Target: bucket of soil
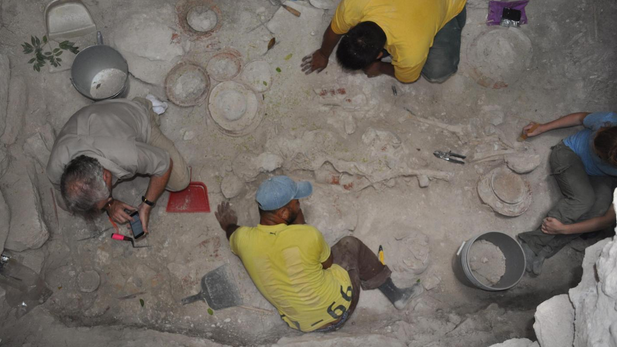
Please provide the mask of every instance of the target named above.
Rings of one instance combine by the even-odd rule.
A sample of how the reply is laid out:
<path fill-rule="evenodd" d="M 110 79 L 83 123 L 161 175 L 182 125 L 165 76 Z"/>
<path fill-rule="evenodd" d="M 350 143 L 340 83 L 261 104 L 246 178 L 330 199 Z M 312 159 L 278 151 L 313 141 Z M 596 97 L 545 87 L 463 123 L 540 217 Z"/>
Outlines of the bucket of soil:
<path fill-rule="evenodd" d="M 86 97 L 96 101 L 125 96 L 128 92 L 128 65 L 126 61 L 120 53 L 114 49 L 103 44 L 102 35 L 98 31 L 97 40 L 97 44 L 86 48 L 79 52 L 75 58 L 71 70 L 71 81 L 76 90 Z"/>
<path fill-rule="evenodd" d="M 525 273 L 525 259 L 523 251 L 517 241 L 508 235 L 500 232 L 488 232 L 472 238 L 462 243 L 454 257 L 453 266 L 456 277 L 463 283 L 469 286 L 489 291 L 503 291 L 511 288 L 519 282 Z"/>

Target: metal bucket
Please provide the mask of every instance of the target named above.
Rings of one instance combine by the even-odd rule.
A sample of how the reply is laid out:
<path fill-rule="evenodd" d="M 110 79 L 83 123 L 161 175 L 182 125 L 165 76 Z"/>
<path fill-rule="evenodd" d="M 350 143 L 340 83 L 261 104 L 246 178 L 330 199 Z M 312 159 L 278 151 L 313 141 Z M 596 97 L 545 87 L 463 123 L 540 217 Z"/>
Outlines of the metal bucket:
<path fill-rule="evenodd" d="M 488 232 L 472 238 L 462 243 L 454 257 L 453 262 L 453 267 L 455 275 L 463 284 L 489 291 L 501 291 L 509 289 L 516 285 L 522 278 L 525 272 L 526 260 L 522 249 L 518 242 L 508 235 L 500 232 Z M 506 268 L 505 272 L 498 282 L 492 286 L 485 285 L 475 277 L 472 271 L 468 254 L 473 243 L 481 240 L 485 240 L 497 246 L 504 255 Z"/>
<path fill-rule="evenodd" d="M 97 44 L 86 48 L 79 52 L 75 58 L 71 70 L 71 81 L 76 90 L 86 97 L 96 101 L 126 96 L 128 93 L 128 65 L 126 61 L 120 53 L 111 47 L 104 45 L 102 36 L 100 32 L 97 33 Z"/>

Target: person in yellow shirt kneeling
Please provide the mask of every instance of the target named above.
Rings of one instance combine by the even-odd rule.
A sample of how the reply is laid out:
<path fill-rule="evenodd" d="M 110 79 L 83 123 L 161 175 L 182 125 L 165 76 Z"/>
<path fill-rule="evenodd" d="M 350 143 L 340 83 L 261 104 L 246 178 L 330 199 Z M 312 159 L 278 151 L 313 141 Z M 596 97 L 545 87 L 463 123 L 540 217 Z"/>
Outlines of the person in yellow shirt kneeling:
<path fill-rule="evenodd" d="M 314 71 L 320 72 L 327 67 L 329 58 L 335 47 L 340 40 L 336 55 L 338 61 L 345 70 L 363 70 L 368 77 L 375 77 L 383 74 L 392 76 L 401 82 L 408 83 L 416 81 L 421 75 L 431 83 L 442 83 L 457 71 L 460 58 L 461 33 L 466 21 L 466 0 L 342 0 L 337 7 L 334 17 L 324 34 L 321 48 L 303 59 L 302 70 L 308 74 Z M 387 55 L 391 55 L 391 62 L 382 61 Z"/>
<path fill-rule="evenodd" d="M 278 311 L 282 319 L 292 328 L 306 332 L 328 332 L 340 329 L 353 312 L 359 300 L 360 288 L 367 290 L 378 289 L 390 300 L 397 309 L 404 309 L 411 300 L 423 292 L 422 286 L 418 283 L 408 288 L 397 288 L 390 278 L 391 270 L 380 262 L 377 256 L 357 238 L 349 236 L 343 238 L 330 249 L 319 230 L 305 223 L 299 199 L 307 197 L 312 193 L 312 185 L 308 182 L 295 182 L 287 176 L 276 176 L 263 181 L 256 194 L 260 215 L 260 224 L 256 227 L 238 226 L 235 212 L 226 201 L 218 205 L 215 215 L 230 242 L 231 251 L 239 257 L 259 291 Z"/>

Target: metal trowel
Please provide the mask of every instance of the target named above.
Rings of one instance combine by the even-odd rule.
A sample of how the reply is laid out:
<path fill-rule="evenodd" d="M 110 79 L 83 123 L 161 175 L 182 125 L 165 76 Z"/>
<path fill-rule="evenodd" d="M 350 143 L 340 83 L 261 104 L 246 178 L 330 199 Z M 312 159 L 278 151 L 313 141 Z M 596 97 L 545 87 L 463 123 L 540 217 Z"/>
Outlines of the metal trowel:
<path fill-rule="evenodd" d="M 229 272 L 226 264 L 204 275 L 201 280 L 201 290 L 198 294 L 187 297 L 181 300 L 183 305 L 189 304 L 204 299 L 213 310 L 218 310 L 230 307 L 238 306 L 242 305 L 242 300 L 232 274 Z"/>

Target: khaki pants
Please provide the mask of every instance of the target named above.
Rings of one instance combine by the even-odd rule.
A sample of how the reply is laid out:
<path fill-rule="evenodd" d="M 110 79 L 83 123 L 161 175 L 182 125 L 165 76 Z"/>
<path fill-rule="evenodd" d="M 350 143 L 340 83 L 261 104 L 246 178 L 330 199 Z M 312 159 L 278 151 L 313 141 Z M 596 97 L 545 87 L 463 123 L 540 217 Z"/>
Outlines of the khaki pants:
<path fill-rule="evenodd" d="M 548 212 L 548 216 L 555 218 L 564 224 L 571 224 L 587 220 L 605 214 L 611 205 L 613 191 L 617 182 L 615 178 L 608 176 L 588 176 L 580 157 L 562 142 L 553 147 L 550 157 L 550 163 L 552 174 L 556 180 L 563 196 L 555 206 Z M 535 254 L 550 258 L 573 240 L 581 236 L 581 234 L 558 235 L 544 234 L 539 226 L 536 230 L 519 234 L 519 239 L 526 243 Z"/>
<path fill-rule="evenodd" d="M 150 101 L 144 98 L 137 97 L 132 100 L 145 105 L 149 112 L 151 123 L 151 136 L 147 144 L 164 150 L 168 152 L 173 163 L 173 167 L 166 189 L 173 192 L 180 191 L 186 188 L 189 184 L 190 178 L 189 169 L 185 161 L 178 151 L 173 142 L 162 133 L 159 127 L 160 123 L 159 116 L 152 109 L 152 105 Z"/>

